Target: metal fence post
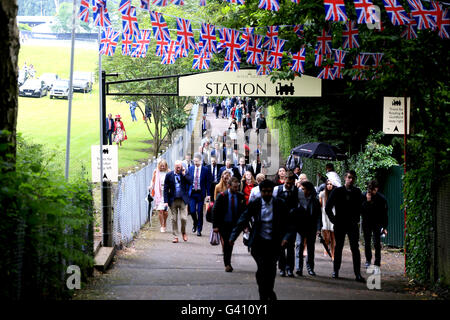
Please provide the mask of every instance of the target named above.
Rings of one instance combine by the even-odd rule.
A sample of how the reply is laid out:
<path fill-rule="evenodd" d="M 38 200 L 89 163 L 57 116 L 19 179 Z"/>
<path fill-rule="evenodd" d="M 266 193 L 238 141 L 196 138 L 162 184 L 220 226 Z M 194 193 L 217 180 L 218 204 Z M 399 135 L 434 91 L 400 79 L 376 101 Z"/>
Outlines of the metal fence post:
<path fill-rule="evenodd" d="M 103 186 L 102 190 L 103 198 L 103 211 L 102 209 L 103 215 L 103 246 L 108 247 L 113 247 L 113 239 L 112 210 L 111 191 L 112 187 L 111 182 L 107 181 L 103 181 Z"/>

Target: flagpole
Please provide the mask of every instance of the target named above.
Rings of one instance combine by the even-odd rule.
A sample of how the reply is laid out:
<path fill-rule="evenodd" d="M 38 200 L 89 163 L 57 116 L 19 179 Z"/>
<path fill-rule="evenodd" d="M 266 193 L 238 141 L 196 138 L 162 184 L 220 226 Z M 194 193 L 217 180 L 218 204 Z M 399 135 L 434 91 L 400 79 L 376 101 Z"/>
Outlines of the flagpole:
<path fill-rule="evenodd" d="M 103 188 L 104 190 L 103 181 L 103 151 L 102 153 L 103 145 L 103 125 L 105 121 L 102 114 L 102 102 L 103 104 L 102 98 L 103 94 L 102 89 L 102 55 L 99 50 L 98 58 L 99 74 L 98 82 L 99 86 L 99 111 L 100 133 L 99 147 L 100 159 L 100 177 L 101 211 L 101 215 L 103 220 L 104 207 L 103 205 L 104 201 Z M 98 30 L 98 45 L 100 49 L 101 42 L 101 28 L 99 25 Z M 103 229 L 103 234 L 105 231 Z M 104 223 L 101 224 L 104 226 Z M 103 244 L 104 246 L 107 244 Z"/>
<path fill-rule="evenodd" d="M 71 115 L 73 95 L 73 78 L 74 56 L 75 34 L 76 12 L 76 4 L 77 0 L 73 0 L 72 26 L 71 43 L 71 55 L 70 68 L 69 83 L 68 106 L 68 118 L 67 127 L 66 150 L 65 173 L 65 180 L 68 181 L 69 177 L 70 153 L 70 145 L 71 123 Z"/>

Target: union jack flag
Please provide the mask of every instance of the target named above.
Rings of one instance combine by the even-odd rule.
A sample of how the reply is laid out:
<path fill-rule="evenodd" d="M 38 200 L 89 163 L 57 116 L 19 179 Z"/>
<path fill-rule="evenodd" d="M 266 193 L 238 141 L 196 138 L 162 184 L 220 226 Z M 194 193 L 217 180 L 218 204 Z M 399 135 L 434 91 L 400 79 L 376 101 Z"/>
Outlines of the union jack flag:
<path fill-rule="evenodd" d="M 429 29 L 433 29 L 433 31 L 436 27 L 436 24 L 434 20 L 433 21 L 433 17 L 430 13 L 430 10 L 425 9 L 422 4 L 420 0 L 407 0 L 411 10 L 411 15 L 417 23 L 417 26 L 418 30 Z"/>
<path fill-rule="evenodd" d="M 250 35 L 249 40 L 249 44 L 247 50 L 247 63 L 255 65 L 259 65 L 258 64 L 261 58 L 262 52 L 262 41 L 263 37 L 259 35 Z"/>
<path fill-rule="evenodd" d="M 246 28 L 244 28 L 244 33 L 243 31 L 241 38 L 242 42 L 242 46 L 241 49 L 246 52 L 248 51 L 248 49 L 250 38 L 254 33 L 254 28 L 250 27 Z"/>
<path fill-rule="evenodd" d="M 331 53 L 327 53 L 326 55 L 320 54 L 317 48 L 315 50 L 315 66 L 319 66 L 320 67 L 325 59 L 331 59 Z"/>
<path fill-rule="evenodd" d="M 199 70 L 202 69 L 209 69 L 210 60 L 210 56 L 205 56 L 201 54 L 200 53 L 199 48 L 197 47 L 194 52 L 193 63 L 192 68 L 195 69 Z"/>
<path fill-rule="evenodd" d="M 158 6 L 164 7 L 168 5 L 169 4 L 169 0 L 152 0 L 152 4 Z"/>
<path fill-rule="evenodd" d="M 325 16 L 325 20 L 328 21 L 343 21 L 343 22 L 347 21 L 347 17 L 345 9 L 345 5 L 343 0 L 324 0 L 325 12 L 326 12 Z"/>
<path fill-rule="evenodd" d="M 162 38 L 164 39 L 156 39 L 156 56 L 162 57 L 165 53 L 165 50 L 171 40 L 170 39 L 166 39 Z"/>
<path fill-rule="evenodd" d="M 226 50 L 225 60 L 241 62 L 241 58 L 240 49 L 242 45 L 242 42 L 240 38 L 240 32 L 236 30 L 225 28 L 226 40 L 225 44 Z"/>
<path fill-rule="evenodd" d="M 391 21 L 394 26 L 405 25 L 409 24 L 410 20 L 404 8 L 399 4 L 397 0 L 383 0 L 385 8 L 389 17 Z"/>
<path fill-rule="evenodd" d="M 293 3 L 300 4 L 301 0 L 291 0 Z"/>
<path fill-rule="evenodd" d="M 177 60 L 179 58 L 188 57 L 189 55 L 188 49 L 185 48 L 180 45 L 177 46 L 176 56 Z"/>
<path fill-rule="evenodd" d="M 165 53 L 162 57 L 161 64 L 174 64 L 176 60 L 176 56 L 179 45 L 177 41 L 171 40 L 169 44 L 169 45 L 166 46 Z"/>
<path fill-rule="evenodd" d="M 345 65 L 344 59 L 345 59 L 346 52 L 342 50 L 333 49 L 335 52 L 335 59 L 333 67 L 334 69 L 334 78 L 341 79 L 343 79 L 343 75 L 342 70 L 344 69 Z"/>
<path fill-rule="evenodd" d="M 299 38 L 303 38 L 304 36 L 304 25 L 294 25 L 294 32 L 296 33 Z"/>
<path fill-rule="evenodd" d="M 334 80 L 335 78 L 333 70 L 333 67 L 329 65 L 326 65 L 318 75 L 317 78 L 323 79 Z"/>
<path fill-rule="evenodd" d="M 224 63 L 224 67 L 223 71 L 228 72 L 238 72 L 240 69 L 240 62 L 236 61 L 225 60 Z"/>
<path fill-rule="evenodd" d="M 212 53 L 208 52 L 209 51 L 204 50 L 204 47 L 202 42 L 200 42 L 196 44 L 196 49 L 199 54 L 200 55 L 209 59 L 213 58 L 212 57 Z"/>
<path fill-rule="evenodd" d="M 106 7 L 106 0 L 104 1 L 93 0 L 93 13 L 94 25 L 98 27 L 102 27 L 104 28 L 110 26 L 111 24 L 108 11 Z"/>
<path fill-rule="evenodd" d="M 140 33 L 136 40 L 136 43 L 132 52 L 131 56 L 134 57 L 140 57 L 144 58 L 146 55 L 150 42 L 150 40 L 151 34 L 149 29 L 142 29 L 144 30 L 140 30 Z"/>
<path fill-rule="evenodd" d="M 226 46 L 225 47 L 226 39 L 226 33 L 225 29 L 227 28 L 218 28 L 217 31 L 219 34 L 219 43 L 217 43 L 217 52 L 219 53 L 225 50 Z"/>
<path fill-rule="evenodd" d="M 263 44 L 263 48 L 270 50 L 272 49 L 276 42 L 278 38 L 279 32 L 279 26 L 268 26 L 266 36 Z"/>
<path fill-rule="evenodd" d="M 343 41 L 343 48 L 346 49 L 358 48 L 360 46 L 358 40 L 359 36 L 358 28 L 357 30 L 356 23 L 353 21 L 349 20 L 344 24 L 344 28 L 342 33 Z"/>
<path fill-rule="evenodd" d="M 411 18 L 409 24 L 406 24 L 406 27 L 404 31 L 402 32 L 401 37 L 405 38 L 408 40 L 416 39 L 417 37 L 417 21 L 413 19 L 411 14 L 409 12 L 408 16 Z"/>
<path fill-rule="evenodd" d="M 324 55 L 333 53 L 332 52 L 331 48 L 332 44 L 332 37 L 330 32 L 324 29 L 322 29 L 322 31 L 321 35 L 317 37 L 317 43 L 316 47 L 318 50 L 318 54 L 322 54 Z"/>
<path fill-rule="evenodd" d="M 206 6 L 207 2 L 206 0 L 200 0 L 199 2 L 199 6 Z"/>
<path fill-rule="evenodd" d="M 190 21 L 185 19 L 177 18 L 177 41 L 179 42 L 180 46 L 186 48 L 186 50 L 195 49 L 195 42 L 194 35 Z"/>
<path fill-rule="evenodd" d="M 121 11 L 122 15 L 122 27 L 123 33 L 131 33 L 137 35 L 139 35 L 139 30 L 138 23 L 136 15 L 136 7 L 132 6 L 127 7 L 123 10 L 125 11 Z"/>
<path fill-rule="evenodd" d="M 381 61 L 384 54 L 382 53 L 373 53 L 372 56 L 374 60 L 372 67 L 373 68 L 375 73 L 373 77 L 372 76 L 372 80 L 376 78 L 380 78 L 376 74 L 381 66 Z"/>
<path fill-rule="evenodd" d="M 118 11 L 122 13 L 127 11 L 127 9 L 129 9 L 131 5 L 131 0 L 121 0 L 121 2 L 120 2 Z"/>
<path fill-rule="evenodd" d="M 113 30 L 113 28 L 107 28 L 106 30 L 102 31 L 101 38 L 101 44 L 102 42 L 100 53 L 101 54 L 109 56 L 113 56 L 115 52 L 119 39 L 119 37 L 120 33 Z"/>
<path fill-rule="evenodd" d="M 216 44 L 217 42 L 215 33 L 215 29 L 214 25 L 207 24 L 202 22 L 201 27 L 201 32 L 199 41 L 203 43 L 203 50 L 213 53 L 217 53 L 217 49 Z"/>
<path fill-rule="evenodd" d="M 149 10 L 150 0 L 140 0 L 140 8 L 145 10 Z"/>
<path fill-rule="evenodd" d="M 269 59 L 271 63 L 271 68 L 281 69 L 282 59 L 284 47 L 286 40 L 278 39 L 275 45 L 271 51 L 270 52 L 270 57 Z"/>
<path fill-rule="evenodd" d="M 367 68 L 366 64 L 370 56 L 365 54 L 359 54 L 357 55 L 355 65 L 354 63 L 353 68 L 355 71 L 354 75 L 352 79 L 353 80 L 367 80 L 367 78 L 364 72 L 368 69 Z"/>
<path fill-rule="evenodd" d="M 269 58 L 269 51 L 266 50 L 262 52 L 261 59 L 260 59 L 257 65 L 257 75 L 268 75 L 272 71 L 271 64 Z"/>
<path fill-rule="evenodd" d="M 436 4 L 438 5 L 441 12 L 442 13 L 436 17 L 438 17 L 436 21 L 438 34 L 442 39 L 449 39 L 450 37 L 450 14 L 449 10 L 447 7 L 444 11 L 440 4 Z M 431 5 L 436 6 L 435 2 L 433 1 Z"/>
<path fill-rule="evenodd" d="M 245 0 L 224 0 L 224 1 L 234 4 L 244 5 L 245 4 Z"/>
<path fill-rule="evenodd" d="M 261 9 L 276 11 L 279 11 L 280 7 L 279 2 L 278 0 L 260 0 L 258 7 Z"/>
<path fill-rule="evenodd" d="M 175 5 L 183 6 L 184 4 L 184 0 L 171 0 L 171 3 Z"/>
<path fill-rule="evenodd" d="M 130 56 L 132 51 L 133 39 L 133 34 L 122 33 L 122 55 L 126 56 Z"/>
<path fill-rule="evenodd" d="M 89 1 L 87 0 L 82 0 L 80 5 L 78 17 L 81 21 L 88 23 L 89 21 Z"/>
<path fill-rule="evenodd" d="M 150 15 L 152 27 L 153 32 L 155 39 L 159 39 L 170 40 L 170 33 L 167 24 L 164 19 L 162 14 L 154 11 L 150 11 Z"/>
<path fill-rule="evenodd" d="M 356 11 L 357 17 L 357 23 L 360 24 L 372 23 L 373 19 L 371 17 L 369 9 L 374 4 L 369 0 L 354 0 L 354 6 Z"/>
<path fill-rule="evenodd" d="M 300 51 L 292 55 L 293 62 L 291 68 L 289 68 L 295 72 L 304 74 L 304 71 L 305 57 L 305 53 L 306 49 L 305 48 L 301 48 Z"/>

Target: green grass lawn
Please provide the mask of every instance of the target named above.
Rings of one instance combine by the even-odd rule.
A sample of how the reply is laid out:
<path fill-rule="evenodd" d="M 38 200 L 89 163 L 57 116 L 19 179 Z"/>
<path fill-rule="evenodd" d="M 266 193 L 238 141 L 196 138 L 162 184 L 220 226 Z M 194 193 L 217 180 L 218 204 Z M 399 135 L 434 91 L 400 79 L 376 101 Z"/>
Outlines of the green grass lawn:
<path fill-rule="evenodd" d="M 42 98 L 33 98 L 19 97 L 19 107 L 17 129 L 27 140 L 46 145 L 51 149 L 59 150 L 57 160 L 64 165 L 65 160 L 68 112 L 68 100 L 50 99 L 48 95 Z M 95 83 L 93 93 L 74 93 L 72 107 L 70 158 L 70 175 L 78 174 L 83 165 L 91 175 L 91 145 L 98 145 L 100 138 L 98 83 Z M 147 159 L 151 156 L 146 150 L 152 146 L 145 142 L 151 139 L 149 133 L 143 121 L 139 110 L 135 110 L 139 122 L 132 122 L 129 108 L 126 103 L 114 101 L 111 97 L 107 97 L 107 106 L 106 113 L 118 114 L 122 116 L 128 138 L 119 150 L 119 168 L 128 168 L 140 163 L 142 159 Z M 35 66 L 38 75 L 48 72 L 56 73 L 63 78 L 68 78 L 70 69 L 70 48 L 35 46 L 22 45 L 19 56 L 19 67 L 23 66 L 24 61 Z M 96 50 L 89 50 L 75 49 L 75 64 L 74 71 L 87 71 L 96 72 L 98 57 Z"/>

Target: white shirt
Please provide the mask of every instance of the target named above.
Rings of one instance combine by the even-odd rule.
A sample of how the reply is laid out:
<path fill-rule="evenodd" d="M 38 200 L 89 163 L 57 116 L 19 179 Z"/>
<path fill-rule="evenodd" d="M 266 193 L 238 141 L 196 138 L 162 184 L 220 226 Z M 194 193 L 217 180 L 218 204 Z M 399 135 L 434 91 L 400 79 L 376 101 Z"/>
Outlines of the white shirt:
<path fill-rule="evenodd" d="M 260 234 L 261 237 L 265 239 L 270 240 L 272 239 L 272 231 L 273 209 L 273 197 L 268 203 L 262 199 L 261 216 L 262 226 Z"/>

